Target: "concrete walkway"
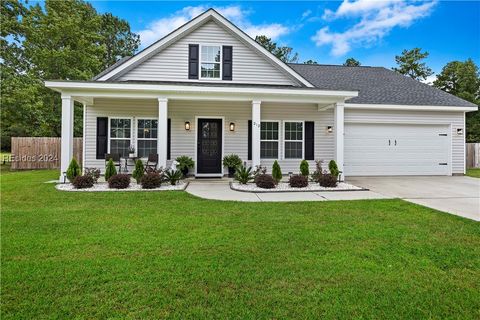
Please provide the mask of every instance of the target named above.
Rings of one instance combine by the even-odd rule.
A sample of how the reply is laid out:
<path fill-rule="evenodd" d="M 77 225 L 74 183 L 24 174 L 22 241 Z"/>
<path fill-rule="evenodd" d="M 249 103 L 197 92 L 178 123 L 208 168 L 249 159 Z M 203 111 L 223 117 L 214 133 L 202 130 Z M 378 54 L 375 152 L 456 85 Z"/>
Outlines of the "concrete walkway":
<path fill-rule="evenodd" d="M 221 200 L 244 201 L 257 202 L 268 201 L 272 202 L 289 201 L 316 201 L 339 200 L 381 199 L 392 198 L 372 191 L 349 191 L 327 192 L 287 192 L 265 193 L 259 193 L 241 192 L 230 189 L 229 180 L 225 179 L 219 180 L 202 180 L 192 180 L 186 190 L 188 192 L 196 196 L 203 198 L 215 200 Z"/>

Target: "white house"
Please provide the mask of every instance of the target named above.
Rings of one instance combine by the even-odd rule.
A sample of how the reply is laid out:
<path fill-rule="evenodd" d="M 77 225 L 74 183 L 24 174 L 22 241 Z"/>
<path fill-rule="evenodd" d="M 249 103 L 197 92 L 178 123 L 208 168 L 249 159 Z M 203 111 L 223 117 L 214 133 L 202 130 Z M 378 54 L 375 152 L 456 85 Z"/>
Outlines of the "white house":
<path fill-rule="evenodd" d="M 284 172 L 297 172 L 302 158 L 310 161 L 335 159 L 345 176 L 366 175 L 442 175 L 465 174 L 465 112 L 477 110 L 477 106 L 449 94 L 383 68 L 288 64 L 282 62 L 214 10 L 210 9 L 132 57 L 125 57 L 90 81 L 47 81 L 46 86 L 62 94 L 62 134 L 61 171 L 65 173 L 72 156 L 73 122 L 73 102 L 78 101 L 84 104 L 84 167 L 105 168 L 105 153 L 127 154 L 129 145 L 135 145 L 138 155 L 144 157 L 150 153 L 159 153 L 159 165 L 166 167 L 178 156 L 187 155 L 195 160 L 194 175 L 199 176 L 221 176 L 225 172 L 221 162 L 222 155 L 237 154 L 249 165 L 265 165 L 270 169 L 274 160 L 278 160 Z"/>

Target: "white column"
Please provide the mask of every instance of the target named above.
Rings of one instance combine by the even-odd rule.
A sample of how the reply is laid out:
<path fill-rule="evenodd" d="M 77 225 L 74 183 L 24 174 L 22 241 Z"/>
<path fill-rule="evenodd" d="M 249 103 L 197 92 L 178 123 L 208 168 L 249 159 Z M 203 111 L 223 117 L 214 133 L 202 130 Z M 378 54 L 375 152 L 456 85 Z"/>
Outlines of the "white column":
<path fill-rule="evenodd" d="M 344 166 L 344 103 L 336 103 L 334 110 L 334 124 L 335 146 L 335 160 L 339 169 L 339 170 L 343 172 Z"/>
<path fill-rule="evenodd" d="M 252 101 L 252 168 L 260 164 L 260 135 L 261 115 L 261 101 Z"/>
<path fill-rule="evenodd" d="M 63 182 L 64 178 L 63 173 L 67 171 L 68 167 L 73 155 L 73 130 L 74 102 L 71 96 L 62 96 L 62 111 L 61 134 L 61 156 L 60 160 L 61 164 L 60 171 L 60 176 L 59 180 Z"/>
<path fill-rule="evenodd" d="M 158 132 L 157 149 L 159 160 L 158 166 L 165 168 L 167 167 L 167 155 L 168 123 L 168 98 L 158 98 Z"/>

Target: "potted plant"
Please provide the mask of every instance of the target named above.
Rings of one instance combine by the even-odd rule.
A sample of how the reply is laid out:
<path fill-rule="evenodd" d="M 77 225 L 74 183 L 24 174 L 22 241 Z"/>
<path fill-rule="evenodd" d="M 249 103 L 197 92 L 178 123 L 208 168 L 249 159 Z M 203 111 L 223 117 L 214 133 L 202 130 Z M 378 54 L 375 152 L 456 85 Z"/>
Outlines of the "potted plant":
<path fill-rule="evenodd" d="M 233 176 L 234 178 L 235 174 L 236 168 L 242 165 L 242 161 L 239 156 L 235 154 L 231 154 L 231 155 L 224 156 L 223 161 L 223 165 L 226 167 L 228 167 L 228 177 L 232 178 Z"/>
<path fill-rule="evenodd" d="M 175 161 L 179 164 L 177 164 L 176 168 L 182 172 L 183 176 L 185 176 L 186 177 L 188 175 L 189 169 L 194 167 L 194 162 L 192 158 L 187 156 L 180 156 L 175 159 Z"/>
<path fill-rule="evenodd" d="M 131 158 L 135 157 L 135 147 L 132 145 L 130 145 L 128 149 L 129 155 L 130 159 Z"/>

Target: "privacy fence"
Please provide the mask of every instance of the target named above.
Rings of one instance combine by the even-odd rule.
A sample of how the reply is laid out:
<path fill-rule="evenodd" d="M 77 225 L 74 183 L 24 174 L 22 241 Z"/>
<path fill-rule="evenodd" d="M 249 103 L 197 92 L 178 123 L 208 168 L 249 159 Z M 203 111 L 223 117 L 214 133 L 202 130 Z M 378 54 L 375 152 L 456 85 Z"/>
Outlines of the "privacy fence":
<path fill-rule="evenodd" d="M 58 137 L 12 137 L 11 146 L 11 169 L 15 170 L 36 169 L 56 169 L 60 168 L 61 144 L 61 139 Z M 82 145 L 83 147 L 82 138 L 74 138 L 73 145 L 73 155 L 81 165 L 82 159 Z"/>
<path fill-rule="evenodd" d="M 479 168 L 480 166 L 480 143 L 467 143 L 466 146 L 466 164 L 467 168 Z"/>

